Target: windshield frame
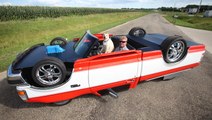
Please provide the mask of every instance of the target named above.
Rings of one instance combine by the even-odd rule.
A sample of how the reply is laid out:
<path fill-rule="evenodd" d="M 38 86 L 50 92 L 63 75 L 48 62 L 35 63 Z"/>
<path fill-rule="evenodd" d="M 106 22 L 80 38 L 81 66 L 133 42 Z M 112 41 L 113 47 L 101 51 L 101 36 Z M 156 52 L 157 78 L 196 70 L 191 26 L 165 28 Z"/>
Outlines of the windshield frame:
<path fill-rule="evenodd" d="M 76 42 L 78 43 L 75 43 L 74 47 L 73 45 L 75 53 L 79 56 L 83 58 L 88 56 L 88 55 L 92 48 L 95 44 L 96 43 L 98 42 L 98 38 L 90 33 L 90 31 L 86 31 L 82 38 L 81 39 Z M 91 41 L 90 45 L 89 43 L 88 46 L 83 46 L 86 45 L 85 42 L 82 41 L 86 40 L 87 40 L 87 39 Z M 83 48 L 86 47 L 88 48 Z"/>

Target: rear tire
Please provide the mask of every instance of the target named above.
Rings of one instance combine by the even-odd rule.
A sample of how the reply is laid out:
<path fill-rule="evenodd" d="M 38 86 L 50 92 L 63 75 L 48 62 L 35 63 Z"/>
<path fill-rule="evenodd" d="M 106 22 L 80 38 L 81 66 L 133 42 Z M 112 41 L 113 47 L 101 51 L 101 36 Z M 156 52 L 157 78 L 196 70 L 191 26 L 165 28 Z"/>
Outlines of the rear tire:
<path fill-rule="evenodd" d="M 66 75 L 66 68 L 63 62 L 60 60 L 56 58 L 51 57 L 45 58 L 47 59 L 42 60 L 35 65 L 32 70 L 32 77 L 35 83 L 42 87 L 46 87 L 55 86 L 60 84 L 64 82 Z"/>
<path fill-rule="evenodd" d="M 136 27 L 132 28 L 129 32 L 130 37 L 131 36 L 138 37 L 144 37 L 146 33 L 146 32 L 143 28 L 139 27 Z"/>
<path fill-rule="evenodd" d="M 178 36 L 171 36 L 167 38 L 166 38 L 162 43 L 161 45 L 163 54 L 163 59 L 164 57 L 165 62 L 169 63 L 173 63 L 177 62 L 181 60 L 186 56 L 187 52 L 187 46 L 186 42 L 182 37 Z"/>

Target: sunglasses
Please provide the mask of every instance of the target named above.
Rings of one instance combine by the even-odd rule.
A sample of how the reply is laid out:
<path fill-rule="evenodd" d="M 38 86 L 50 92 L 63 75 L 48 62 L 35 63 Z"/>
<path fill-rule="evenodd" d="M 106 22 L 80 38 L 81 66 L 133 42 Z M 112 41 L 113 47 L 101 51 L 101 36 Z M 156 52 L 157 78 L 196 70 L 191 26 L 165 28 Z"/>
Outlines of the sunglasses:
<path fill-rule="evenodd" d="M 126 43 L 128 41 L 120 41 L 120 43 Z"/>

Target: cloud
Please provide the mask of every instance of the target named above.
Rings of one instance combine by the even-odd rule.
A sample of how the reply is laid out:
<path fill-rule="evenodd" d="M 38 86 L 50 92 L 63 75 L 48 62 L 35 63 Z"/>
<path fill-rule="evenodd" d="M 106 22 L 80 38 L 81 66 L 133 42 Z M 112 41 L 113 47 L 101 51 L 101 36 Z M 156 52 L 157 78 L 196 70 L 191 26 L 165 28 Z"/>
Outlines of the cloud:
<path fill-rule="evenodd" d="M 1 6 L 12 6 L 12 3 L 8 2 L 3 2 L 5 3 L 0 3 Z"/>
<path fill-rule="evenodd" d="M 34 3 L 46 5 L 52 6 L 53 5 L 54 6 L 61 3 L 65 1 L 66 0 L 31 0 L 32 4 L 34 1 Z"/>

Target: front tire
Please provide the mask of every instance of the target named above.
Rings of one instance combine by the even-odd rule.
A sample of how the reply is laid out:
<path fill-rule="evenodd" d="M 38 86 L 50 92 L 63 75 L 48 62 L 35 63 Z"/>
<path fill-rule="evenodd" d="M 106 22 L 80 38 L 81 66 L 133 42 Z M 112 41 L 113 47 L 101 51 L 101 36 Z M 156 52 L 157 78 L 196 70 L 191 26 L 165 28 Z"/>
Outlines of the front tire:
<path fill-rule="evenodd" d="M 46 87 L 55 86 L 61 84 L 65 80 L 66 74 L 66 68 L 63 62 L 57 58 L 49 57 L 43 60 L 42 60 L 35 65 L 32 70 L 32 77 L 35 83 L 42 87 Z"/>

